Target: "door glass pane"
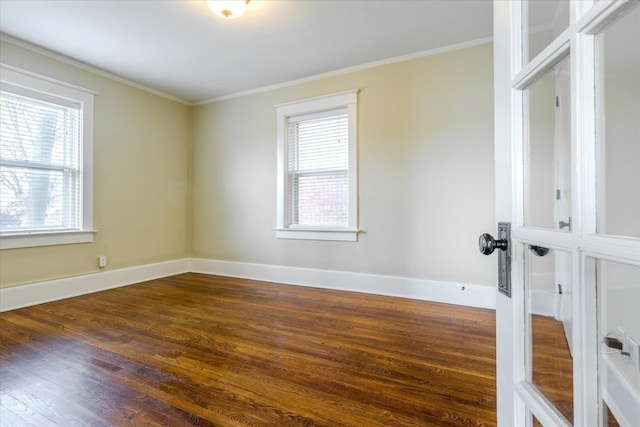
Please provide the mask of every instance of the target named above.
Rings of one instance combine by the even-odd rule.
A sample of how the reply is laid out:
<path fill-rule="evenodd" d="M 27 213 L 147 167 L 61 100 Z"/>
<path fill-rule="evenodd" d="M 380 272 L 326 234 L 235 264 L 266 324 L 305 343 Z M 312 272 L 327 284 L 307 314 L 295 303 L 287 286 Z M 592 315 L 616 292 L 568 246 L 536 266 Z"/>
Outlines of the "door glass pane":
<path fill-rule="evenodd" d="M 543 427 L 542 423 L 539 422 L 535 416 L 532 416 L 532 427 Z"/>
<path fill-rule="evenodd" d="M 527 11 L 528 53 L 528 61 L 532 60 L 538 54 L 569 26 L 570 19 L 569 0 L 531 0 L 526 3 L 528 6 Z"/>
<path fill-rule="evenodd" d="M 617 419 L 621 425 L 634 425 L 640 418 L 640 351 L 638 347 L 640 341 L 640 267 L 604 260 L 596 260 L 589 258 L 586 263 L 587 278 L 589 285 L 595 281 L 598 292 L 598 338 L 601 343 L 601 364 L 599 371 L 600 395 L 611 414 L 605 414 L 605 419 Z M 605 338 L 611 338 L 619 341 L 623 348 L 617 348 L 615 344 L 605 345 Z"/>
<path fill-rule="evenodd" d="M 573 421 L 573 362 L 571 341 L 573 324 L 572 309 L 571 253 L 533 246 L 527 253 L 526 261 L 527 317 L 530 333 L 530 369 L 531 381 L 540 391 L 559 411 L 569 421 Z"/>
<path fill-rule="evenodd" d="M 605 413 L 605 426 L 608 427 L 620 427 L 620 425 L 615 417 L 608 407 L 607 407 L 605 403 L 604 407 Z"/>
<path fill-rule="evenodd" d="M 525 106 L 524 110 L 526 115 L 524 140 L 525 144 L 525 208 L 524 217 L 525 225 L 536 227 L 566 231 L 570 231 L 571 211 L 571 134 L 570 63 L 568 56 L 551 70 L 528 87 L 525 92 Z"/>
<path fill-rule="evenodd" d="M 600 62 L 597 81 L 600 85 L 597 90 L 598 122 L 598 178 L 597 197 L 598 201 L 597 222 L 597 233 L 613 235 L 640 237 L 640 7 L 636 6 L 618 19 L 597 36 L 598 55 Z"/>

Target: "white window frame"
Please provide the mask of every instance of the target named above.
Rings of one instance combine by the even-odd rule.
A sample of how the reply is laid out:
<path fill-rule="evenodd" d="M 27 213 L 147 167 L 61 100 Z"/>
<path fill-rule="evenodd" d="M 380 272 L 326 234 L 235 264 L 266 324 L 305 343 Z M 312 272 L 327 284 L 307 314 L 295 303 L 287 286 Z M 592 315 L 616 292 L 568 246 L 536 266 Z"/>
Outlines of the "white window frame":
<path fill-rule="evenodd" d="M 10 87 L 20 87 L 32 92 L 39 92 L 70 100 L 81 104 L 81 131 L 82 139 L 80 148 L 82 157 L 80 174 L 81 178 L 81 211 L 79 228 L 77 230 L 65 231 L 11 232 L 0 233 L 0 249 L 8 249 L 93 242 L 94 233 L 93 226 L 93 142 L 94 102 L 95 92 L 64 82 L 4 64 L 0 64 L 0 85 Z"/>
<path fill-rule="evenodd" d="M 320 240 L 341 241 L 358 241 L 358 226 L 357 139 L 357 105 L 358 89 L 347 91 L 275 105 L 277 113 L 277 213 L 276 238 L 285 239 Z M 348 118 L 348 157 L 348 223 L 346 227 L 313 227 L 296 225 L 291 223 L 287 209 L 289 193 L 288 189 L 287 152 L 287 132 L 289 119 L 293 117 L 340 109 L 347 108 Z"/>

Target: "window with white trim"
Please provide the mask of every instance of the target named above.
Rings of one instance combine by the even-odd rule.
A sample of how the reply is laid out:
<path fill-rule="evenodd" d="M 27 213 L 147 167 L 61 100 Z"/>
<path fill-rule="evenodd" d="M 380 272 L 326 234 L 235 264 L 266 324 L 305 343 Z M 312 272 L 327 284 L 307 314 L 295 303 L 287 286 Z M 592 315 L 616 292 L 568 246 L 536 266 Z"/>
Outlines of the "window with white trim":
<path fill-rule="evenodd" d="M 344 92 L 277 105 L 278 125 L 278 211 L 276 233 L 276 238 L 349 241 L 357 241 L 357 122 L 357 89 Z"/>
<path fill-rule="evenodd" d="M 94 94 L 83 89 L 7 66 L 2 66 L 0 77 L 0 249 L 89 242 L 93 240 L 92 219 L 93 104 Z"/>

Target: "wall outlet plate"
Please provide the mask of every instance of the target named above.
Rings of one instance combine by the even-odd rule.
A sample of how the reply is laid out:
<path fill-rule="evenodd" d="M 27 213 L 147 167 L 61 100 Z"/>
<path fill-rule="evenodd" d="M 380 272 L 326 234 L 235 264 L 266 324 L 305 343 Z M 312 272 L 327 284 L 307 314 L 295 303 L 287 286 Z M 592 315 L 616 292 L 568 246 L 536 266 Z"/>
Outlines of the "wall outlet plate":
<path fill-rule="evenodd" d="M 627 336 L 626 341 L 625 350 L 629 355 L 629 359 L 634 369 L 638 372 L 640 372 L 640 347 L 638 343 L 630 337 Z"/>

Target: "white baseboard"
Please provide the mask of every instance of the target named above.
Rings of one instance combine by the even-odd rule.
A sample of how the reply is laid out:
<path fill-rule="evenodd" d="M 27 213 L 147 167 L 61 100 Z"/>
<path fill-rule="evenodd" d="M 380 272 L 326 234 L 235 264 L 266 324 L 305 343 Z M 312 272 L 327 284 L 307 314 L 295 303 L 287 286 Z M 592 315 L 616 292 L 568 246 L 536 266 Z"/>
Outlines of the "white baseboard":
<path fill-rule="evenodd" d="M 190 271 L 190 259 L 185 259 L 151 264 L 116 270 L 110 270 L 89 274 L 39 282 L 0 289 L 0 312 L 96 292 L 182 273 Z"/>
<path fill-rule="evenodd" d="M 554 317 L 559 320 L 558 305 L 558 294 L 552 292 L 535 290 L 531 292 L 529 303 L 530 305 L 530 312 L 533 314 L 549 317 Z"/>
<path fill-rule="evenodd" d="M 348 272 L 292 267 L 193 258 L 191 262 L 191 272 L 242 278 L 294 285 L 358 292 L 381 295 L 399 297 L 483 308 L 496 309 L 496 288 L 491 286 L 438 281 Z"/>
<path fill-rule="evenodd" d="M 192 272 L 257 280 L 287 284 L 399 297 L 491 309 L 495 309 L 496 303 L 495 287 L 482 285 L 438 281 L 337 271 L 203 259 L 182 259 L 171 261 L 52 280 L 0 289 L 0 312 L 96 292 L 187 272 Z"/>

